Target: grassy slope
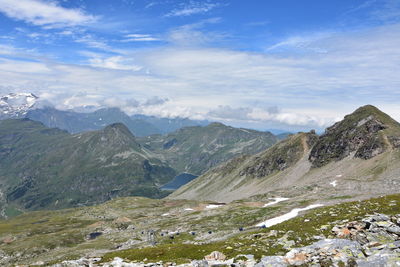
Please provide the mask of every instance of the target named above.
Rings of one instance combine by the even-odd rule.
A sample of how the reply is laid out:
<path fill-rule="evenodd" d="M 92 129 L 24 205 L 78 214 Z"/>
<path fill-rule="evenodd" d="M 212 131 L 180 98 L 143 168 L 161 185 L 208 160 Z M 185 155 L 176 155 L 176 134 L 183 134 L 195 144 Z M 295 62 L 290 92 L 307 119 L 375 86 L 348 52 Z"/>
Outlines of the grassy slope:
<path fill-rule="evenodd" d="M 2 190 L 11 203 L 17 203 L 22 207 L 27 209 L 60 208 L 86 204 L 102 202 L 116 196 L 131 195 L 142 195 L 150 197 L 162 196 L 162 193 L 158 190 L 157 185 L 166 183 L 175 176 L 175 171 L 164 165 L 159 160 L 150 158 L 147 153 L 141 147 L 126 127 L 121 124 L 115 124 L 107 127 L 103 130 L 72 135 L 60 130 L 46 128 L 42 124 L 28 120 L 7 120 L 0 122 L 1 133 L 0 138 L 0 182 L 2 186 Z"/>

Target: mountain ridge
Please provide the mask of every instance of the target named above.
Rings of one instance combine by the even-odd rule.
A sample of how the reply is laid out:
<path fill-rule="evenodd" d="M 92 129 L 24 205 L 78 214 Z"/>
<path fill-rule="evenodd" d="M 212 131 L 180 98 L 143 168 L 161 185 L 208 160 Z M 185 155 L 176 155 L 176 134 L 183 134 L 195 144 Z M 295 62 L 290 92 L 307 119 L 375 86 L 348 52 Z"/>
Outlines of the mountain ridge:
<path fill-rule="evenodd" d="M 240 128 L 236 128 L 219 123 L 214 122 L 206 126 L 197 126 L 185 127 L 167 135 L 155 135 L 137 139 L 141 144 L 152 152 L 157 154 L 177 170 L 182 173 L 187 172 L 196 175 L 198 175 L 211 168 L 239 154 L 254 154 L 270 146 L 278 141 L 274 135 L 268 132 L 261 132 L 254 130 Z"/>
<path fill-rule="evenodd" d="M 350 193 L 348 188 L 359 188 L 359 194 L 376 194 L 398 190 L 399 177 L 394 174 L 400 173 L 400 165 L 397 161 L 400 157 L 398 141 L 400 137 L 400 124 L 373 106 L 367 105 L 348 115 L 341 121 L 328 128 L 323 135 L 318 136 L 313 132 L 296 134 L 253 156 L 234 159 L 205 173 L 171 194 L 168 198 L 222 201 L 231 201 L 246 197 L 278 191 L 284 194 L 306 194 L 312 191 L 316 194 L 332 194 L 334 198 Z M 373 191 L 378 185 L 379 189 Z"/>
<path fill-rule="evenodd" d="M 50 209 L 74 206 L 80 204 L 99 203 L 117 196 L 137 195 L 150 196 L 162 196 L 159 186 L 171 180 L 176 174 L 175 170 L 164 164 L 158 159 L 152 157 L 151 153 L 143 149 L 130 132 L 124 125 L 119 123 L 109 126 L 102 130 L 82 133 L 73 135 L 58 129 L 49 129 L 42 124 L 28 119 L 20 120 L 6 120 L 0 121 L 0 174 L 1 188 L 8 201 L 19 205 L 24 209 Z"/>

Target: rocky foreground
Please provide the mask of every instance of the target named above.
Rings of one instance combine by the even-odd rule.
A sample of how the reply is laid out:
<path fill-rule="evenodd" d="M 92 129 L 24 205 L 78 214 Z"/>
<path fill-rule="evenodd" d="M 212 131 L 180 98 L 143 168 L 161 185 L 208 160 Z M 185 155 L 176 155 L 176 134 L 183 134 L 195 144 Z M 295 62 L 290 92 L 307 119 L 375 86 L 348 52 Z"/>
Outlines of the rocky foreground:
<path fill-rule="evenodd" d="M 115 258 L 109 262 L 102 262 L 100 258 L 82 258 L 78 260 L 66 261 L 52 266 L 57 267 L 99 266 L 110 267 L 169 266 L 191 266 L 195 267 L 216 266 L 256 266 L 258 267 L 275 266 L 366 266 L 376 267 L 377 266 L 400 266 L 400 214 L 391 217 L 383 214 L 376 214 L 367 216 L 359 221 L 352 221 L 350 222 L 346 220 L 338 221 L 332 229 L 332 234 L 335 238 L 326 238 L 323 236 L 315 236 L 316 242 L 308 246 L 292 249 L 283 256 L 266 256 L 257 261 L 253 255 L 238 255 L 234 258 L 229 259 L 221 252 L 215 251 L 210 254 L 205 256 L 203 260 L 194 260 L 190 263 L 178 265 L 172 262 L 160 262 L 150 263 L 145 260 L 141 262 L 126 262 L 120 258 Z M 269 234 L 274 236 L 273 229 Z M 321 227 L 331 227 L 328 225 Z"/>

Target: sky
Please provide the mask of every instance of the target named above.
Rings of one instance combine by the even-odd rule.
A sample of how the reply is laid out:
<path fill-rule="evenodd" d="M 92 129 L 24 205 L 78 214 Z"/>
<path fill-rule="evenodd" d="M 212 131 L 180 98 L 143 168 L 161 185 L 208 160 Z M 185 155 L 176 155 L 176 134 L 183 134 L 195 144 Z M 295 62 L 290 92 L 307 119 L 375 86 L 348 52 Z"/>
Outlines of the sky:
<path fill-rule="evenodd" d="M 229 125 L 259 129 L 307 130 L 312 129 L 322 130 L 362 105 L 372 104 L 400 121 L 400 0 L 334 0 L 330 1 L 312 0 L 191 0 L 187 1 L 165 0 L 0 0 L 0 94 L 15 92 L 31 92 L 39 96 L 43 103 L 50 103 L 60 109 L 89 110 L 105 107 L 118 107 L 129 114 L 142 114 L 166 117 L 182 117 L 220 121 Z"/>

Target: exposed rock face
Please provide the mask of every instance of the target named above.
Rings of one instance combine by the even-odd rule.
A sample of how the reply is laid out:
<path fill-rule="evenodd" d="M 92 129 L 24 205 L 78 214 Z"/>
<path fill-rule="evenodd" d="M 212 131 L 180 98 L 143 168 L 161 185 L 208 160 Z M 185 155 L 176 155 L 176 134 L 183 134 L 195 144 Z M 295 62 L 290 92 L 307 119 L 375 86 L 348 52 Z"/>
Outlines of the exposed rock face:
<path fill-rule="evenodd" d="M 334 160 L 340 160 L 350 155 L 350 153 L 355 152 L 355 157 L 366 159 L 370 158 L 384 151 L 384 143 L 380 137 L 375 133 L 386 128 L 381 122 L 371 117 L 367 122 L 355 128 L 341 129 L 342 122 L 340 122 L 327 129 L 325 134 L 320 137 L 320 139 L 311 151 L 309 159 L 313 164 L 314 167 L 320 167 Z"/>
<path fill-rule="evenodd" d="M 326 129 L 326 132 L 320 137 L 318 141 L 312 149 L 309 158 L 312 163 L 313 167 L 320 167 L 329 163 L 329 162 L 341 160 L 353 153 L 355 158 L 369 159 L 384 152 L 388 146 L 400 146 L 400 142 L 399 138 L 394 136 L 386 138 L 384 130 L 387 129 L 399 128 L 398 124 L 387 115 L 372 106 L 365 106 L 360 108 L 353 113 L 347 116 L 341 121 Z"/>
<path fill-rule="evenodd" d="M 289 167 L 295 164 L 304 154 L 304 152 L 308 150 L 308 147 L 312 146 L 318 138 L 314 131 L 309 133 L 304 133 L 293 136 L 286 140 L 279 143 L 268 150 L 264 153 L 254 158 L 254 163 L 251 165 L 244 168 L 240 173 L 241 176 L 248 175 L 258 178 L 265 177 L 275 172 L 284 170 Z"/>

